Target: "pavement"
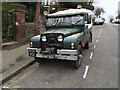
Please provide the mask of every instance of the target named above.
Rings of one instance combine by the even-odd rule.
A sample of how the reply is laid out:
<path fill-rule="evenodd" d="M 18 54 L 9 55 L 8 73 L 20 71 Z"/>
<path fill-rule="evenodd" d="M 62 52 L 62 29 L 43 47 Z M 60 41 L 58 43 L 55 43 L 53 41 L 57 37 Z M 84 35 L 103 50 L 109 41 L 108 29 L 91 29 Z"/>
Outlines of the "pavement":
<path fill-rule="evenodd" d="M 0 67 L 0 84 L 5 82 L 11 78 L 12 77 L 19 73 L 20 71 L 29 65 L 33 63 L 34 63 L 34 58 L 30 57 L 27 55 L 27 51 L 26 48 L 29 47 L 29 44 L 25 44 L 25 45 L 20 46 L 13 49 L 4 50 L 0 51 L 1 55 L 0 53 L 2 59 L 1 60 L 0 65 L 3 67 Z M 19 42 L 13 41 L 12 42 L 2 43 L 2 47 L 6 47 L 7 45 L 7 48 L 13 46 L 11 45 L 19 44 Z"/>

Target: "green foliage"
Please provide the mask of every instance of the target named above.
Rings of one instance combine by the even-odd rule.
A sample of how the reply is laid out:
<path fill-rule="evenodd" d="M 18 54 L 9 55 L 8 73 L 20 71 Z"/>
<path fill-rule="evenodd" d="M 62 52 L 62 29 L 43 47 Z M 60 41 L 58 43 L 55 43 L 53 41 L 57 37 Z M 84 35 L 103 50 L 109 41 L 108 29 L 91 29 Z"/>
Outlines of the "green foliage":
<path fill-rule="evenodd" d="M 23 2 L 23 3 L 26 7 L 26 12 L 27 10 L 26 15 L 26 22 L 33 22 L 35 16 L 36 8 L 36 2 Z"/>
<path fill-rule="evenodd" d="M 12 20 L 11 7 L 11 3 L 7 2 L 3 2 L 5 3 L 2 3 L 2 29 L 3 33 L 2 31 L 2 37 L 5 39 L 10 39 L 8 38 L 13 37 L 13 27 Z"/>
<path fill-rule="evenodd" d="M 35 11 L 32 12 L 34 13 L 29 12 L 31 13 L 27 12 L 26 15 L 26 19 L 25 17 L 27 23 L 28 22 L 33 22 L 35 15 Z"/>

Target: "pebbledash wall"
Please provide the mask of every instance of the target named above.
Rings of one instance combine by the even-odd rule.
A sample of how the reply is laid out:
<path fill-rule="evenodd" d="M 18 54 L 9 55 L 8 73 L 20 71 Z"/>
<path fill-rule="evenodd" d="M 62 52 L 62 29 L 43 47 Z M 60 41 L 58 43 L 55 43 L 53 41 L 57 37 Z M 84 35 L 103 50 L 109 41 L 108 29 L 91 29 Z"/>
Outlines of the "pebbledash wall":
<path fill-rule="evenodd" d="M 33 22 L 26 22 L 25 26 L 26 26 L 25 32 L 25 36 L 20 39 L 22 39 L 27 38 L 25 39 L 30 38 L 33 36 L 34 36 L 35 32 L 34 34 L 35 29 L 34 31 L 35 27 L 35 26 Z M 44 17 L 42 16 L 40 16 L 39 21 L 39 33 L 37 34 L 40 34 L 44 32 L 45 31 L 46 31 L 44 24 Z"/>
<path fill-rule="evenodd" d="M 33 22 L 26 22 L 26 28 L 25 32 L 26 30 L 25 35 L 26 33 L 25 39 L 26 37 L 30 37 L 34 36 L 34 30 L 35 26 Z M 46 31 L 44 24 L 44 16 L 40 16 L 39 21 L 39 34 L 44 33 L 42 32 Z"/>
<path fill-rule="evenodd" d="M 31 23 L 29 22 L 27 23 L 26 21 L 26 28 L 25 32 L 26 30 L 25 34 L 26 32 L 26 37 L 30 37 L 34 35 L 34 23 L 32 21 Z"/>

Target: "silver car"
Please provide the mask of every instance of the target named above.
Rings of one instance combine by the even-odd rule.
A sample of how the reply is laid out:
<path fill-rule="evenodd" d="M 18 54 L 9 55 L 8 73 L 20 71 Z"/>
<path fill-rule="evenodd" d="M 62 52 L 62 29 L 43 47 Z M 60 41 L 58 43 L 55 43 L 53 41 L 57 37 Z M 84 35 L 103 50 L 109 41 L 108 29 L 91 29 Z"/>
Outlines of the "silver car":
<path fill-rule="evenodd" d="M 104 23 L 104 22 L 103 18 L 96 18 L 94 22 L 94 25 L 103 25 Z"/>

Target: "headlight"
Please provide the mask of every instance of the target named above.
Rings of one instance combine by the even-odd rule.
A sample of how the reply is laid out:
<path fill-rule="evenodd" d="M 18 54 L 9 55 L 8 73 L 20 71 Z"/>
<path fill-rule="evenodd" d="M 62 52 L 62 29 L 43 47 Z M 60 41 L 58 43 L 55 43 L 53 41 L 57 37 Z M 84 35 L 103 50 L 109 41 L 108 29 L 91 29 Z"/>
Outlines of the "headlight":
<path fill-rule="evenodd" d="M 44 42 L 48 41 L 47 40 L 46 36 L 42 36 L 42 41 Z"/>
<path fill-rule="evenodd" d="M 63 39 L 62 35 L 59 35 L 57 38 L 58 41 L 61 42 L 63 41 Z"/>
<path fill-rule="evenodd" d="M 71 49 L 72 49 L 76 48 L 73 46 L 76 44 L 72 43 L 71 44 Z"/>
<path fill-rule="evenodd" d="M 33 47 L 33 42 L 30 42 L 30 47 Z"/>

